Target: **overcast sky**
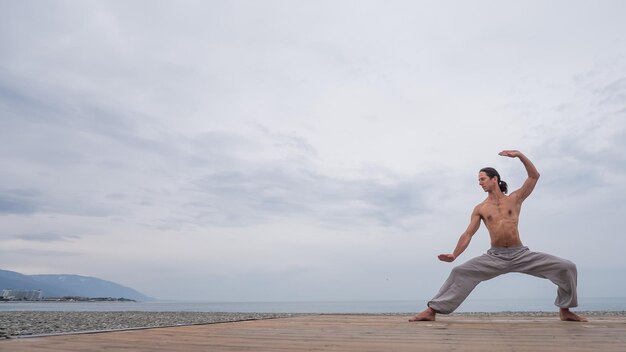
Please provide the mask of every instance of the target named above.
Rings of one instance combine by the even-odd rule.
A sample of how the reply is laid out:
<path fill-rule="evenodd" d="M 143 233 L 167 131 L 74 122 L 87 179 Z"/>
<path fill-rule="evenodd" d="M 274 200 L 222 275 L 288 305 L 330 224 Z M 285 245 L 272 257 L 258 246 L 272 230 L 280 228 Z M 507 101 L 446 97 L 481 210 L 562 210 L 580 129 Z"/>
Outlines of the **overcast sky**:
<path fill-rule="evenodd" d="M 406 299 L 422 301 L 434 296 L 454 264 L 439 262 L 436 255 L 451 252 L 468 223 L 472 208 L 486 197 L 476 181 L 480 167 L 495 166 L 513 190 L 518 188 L 527 176 L 519 160 L 497 156 L 502 149 L 520 149 L 532 160 L 543 175 L 534 193 L 524 204 L 520 227 L 523 243 L 533 249 L 570 259 L 578 265 L 581 308 L 585 297 L 626 296 L 626 237 L 626 1 L 16 1 L 0 0 L 0 268 L 28 274 L 59 273 L 93 276 L 121 283 L 156 298 L 219 301 L 376 300 Z M 473 297 L 545 297 L 552 300 L 557 290 L 549 281 L 512 274 L 479 285 Z M 490 246 L 484 224 L 458 262 L 483 254 Z"/>

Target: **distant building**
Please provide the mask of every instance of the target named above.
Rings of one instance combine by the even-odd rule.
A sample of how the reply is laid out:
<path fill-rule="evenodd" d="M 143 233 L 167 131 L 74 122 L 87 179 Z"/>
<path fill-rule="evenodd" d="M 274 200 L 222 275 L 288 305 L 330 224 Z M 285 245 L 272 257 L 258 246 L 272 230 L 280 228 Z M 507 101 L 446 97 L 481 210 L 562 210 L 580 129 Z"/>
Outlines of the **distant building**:
<path fill-rule="evenodd" d="M 23 290 L 3 289 L 2 296 L 3 300 L 15 300 L 34 301 L 38 301 L 42 299 L 42 290 Z"/>

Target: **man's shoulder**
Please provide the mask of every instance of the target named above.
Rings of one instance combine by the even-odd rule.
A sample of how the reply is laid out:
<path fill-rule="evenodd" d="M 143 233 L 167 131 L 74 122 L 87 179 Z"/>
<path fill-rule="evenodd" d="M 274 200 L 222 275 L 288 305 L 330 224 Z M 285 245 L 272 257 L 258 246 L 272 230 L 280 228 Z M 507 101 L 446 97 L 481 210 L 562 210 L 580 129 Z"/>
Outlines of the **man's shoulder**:
<path fill-rule="evenodd" d="M 484 208 L 487 204 L 487 199 L 484 200 L 476 205 L 473 210 L 474 214 L 475 213 L 481 214 Z"/>
<path fill-rule="evenodd" d="M 484 200 L 479 203 L 475 206 L 475 209 L 479 209 L 483 207 L 488 204 L 488 202 L 489 198 L 485 198 Z"/>

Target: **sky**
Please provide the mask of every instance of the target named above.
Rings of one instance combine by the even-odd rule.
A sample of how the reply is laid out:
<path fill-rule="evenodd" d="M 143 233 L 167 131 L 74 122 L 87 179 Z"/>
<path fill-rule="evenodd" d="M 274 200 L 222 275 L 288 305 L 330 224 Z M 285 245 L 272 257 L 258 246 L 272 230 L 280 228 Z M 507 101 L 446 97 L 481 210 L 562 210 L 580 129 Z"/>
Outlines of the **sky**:
<path fill-rule="evenodd" d="M 28 274 L 79 274 L 113 281 L 160 299 L 231 301 L 427 300 L 436 293 L 454 264 L 437 261 L 437 254 L 451 252 L 468 224 L 472 208 L 486 197 L 477 180 L 480 167 L 494 166 L 514 191 L 527 177 L 520 160 L 497 156 L 502 149 L 518 149 L 530 158 L 542 175 L 534 192 L 524 203 L 520 221 L 521 240 L 531 249 L 564 257 L 577 263 L 580 304 L 584 309 L 584 297 L 625 297 L 626 201 L 626 1 L 18 1 L 0 0 L 0 268 Z M 555 298 L 556 287 L 548 281 L 512 273 L 481 284 L 470 298 Z M 479 255 L 490 247 L 489 236 L 483 224 L 458 263 Z"/>

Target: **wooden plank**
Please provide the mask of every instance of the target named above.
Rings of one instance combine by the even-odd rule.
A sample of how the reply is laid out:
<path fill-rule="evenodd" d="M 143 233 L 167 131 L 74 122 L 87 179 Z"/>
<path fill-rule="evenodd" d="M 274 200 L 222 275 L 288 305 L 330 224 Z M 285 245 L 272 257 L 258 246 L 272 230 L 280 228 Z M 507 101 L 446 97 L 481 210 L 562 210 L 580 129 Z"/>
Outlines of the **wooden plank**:
<path fill-rule="evenodd" d="M 43 337 L 0 341 L 0 351 L 131 351 L 189 351 L 193 350 L 222 351 L 411 351 L 419 350 L 444 351 L 626 351 L 626 320 L 622 317 L 608 317 L 596 318 L 587 323 L 562 322 L 553 317 L 543 318 L 524 317 L 506 318 L 482 317 L 478 318 L 453 316 L 439 318 L 436 322 L 407 323 L 407 317 L 373 315 L 319 315 L 267 320 L 129 331 Z"/>

